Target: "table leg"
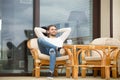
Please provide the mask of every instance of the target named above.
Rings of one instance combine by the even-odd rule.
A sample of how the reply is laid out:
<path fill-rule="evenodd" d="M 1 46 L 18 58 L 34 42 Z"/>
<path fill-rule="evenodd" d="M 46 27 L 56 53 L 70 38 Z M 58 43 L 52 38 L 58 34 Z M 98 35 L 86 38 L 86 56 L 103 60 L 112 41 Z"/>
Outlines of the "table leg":
<path fill-rule="evenodd" d="M 105 72 L 106 80 L 110 80 L 110 66 L 105 66 Z"/>
<path fill-rule="evenodd" d="M 72 77 L 76 79 L 78 78 L 78 66 L 73 66 L 72 71 Z"/>
<path fill-rule="evenodd" d="M 101 77 L 104 78 L 105 78 L 105 67 L 101 67 Z"/>

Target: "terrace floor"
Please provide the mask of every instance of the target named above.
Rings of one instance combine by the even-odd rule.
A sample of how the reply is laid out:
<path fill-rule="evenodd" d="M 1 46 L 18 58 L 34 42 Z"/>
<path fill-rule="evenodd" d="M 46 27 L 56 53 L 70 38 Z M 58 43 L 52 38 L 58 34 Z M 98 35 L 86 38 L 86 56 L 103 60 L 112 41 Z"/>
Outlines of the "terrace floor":
<path fill-rule="evenodd" d="M 44 76 L 44 77 L 37 78 L 28 76 L 21 76 L 23 77 L 17 76 L 19 77 L 15 76 L 16 77 L 11 76 L 13 77 L 0 77 L 0 80 L 50 80 L 48 78 Z M 67 78 L 64 76 L 57 76 L 59 77 L 54 77 L 53 80 L 104 80 L 106 79 L 102 79 L 99 75 L 98 77 L 88 76 L 85 78 L 83 78 L 79 76 L 78 79 L 68 78 Z M 120 80 L 120 77 L 116 79 L 112 78 L 109 79 L 111 80 Z"/>

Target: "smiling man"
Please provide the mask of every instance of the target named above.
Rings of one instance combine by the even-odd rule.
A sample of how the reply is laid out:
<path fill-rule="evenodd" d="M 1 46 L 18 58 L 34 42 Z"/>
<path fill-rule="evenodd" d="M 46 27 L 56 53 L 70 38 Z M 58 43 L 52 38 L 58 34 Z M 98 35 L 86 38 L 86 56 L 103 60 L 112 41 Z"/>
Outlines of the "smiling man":
<path fill-rule="evenodd" d="M 38 38 L 38 42 L 39 48 L 41 52 L 42 53 L 46 54 L 50 56 L 50 67 L 49 74 L 49 78 L 52 78 L 54 73 L 55 64 L 56 60 L 56 56 L 57 57 L 61 56 L 60 52 L 62 49 L 64 41 L 66 40 L 69 35 L 71 31 L 71 28 L 64 28 L 57 30 L 57 27 L 54 25 L 50 25 L 46 28 L 48 29 L 46 31 L 45 29 L 36 27 L 35 30 L 36 35 Z M 57 37 L 56 35 L 59 33 L 63 33 L 61 35 Z M 47 33 L 47 36 L 44 35 L 44 33 Z"/>

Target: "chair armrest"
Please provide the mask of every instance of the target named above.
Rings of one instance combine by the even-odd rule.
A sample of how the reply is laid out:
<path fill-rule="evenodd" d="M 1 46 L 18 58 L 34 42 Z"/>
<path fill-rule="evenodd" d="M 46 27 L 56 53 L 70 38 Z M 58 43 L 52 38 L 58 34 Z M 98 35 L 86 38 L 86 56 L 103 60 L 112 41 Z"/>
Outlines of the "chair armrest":
<path fill-rule="evenodd" d="M 30 49 L 30 51 L 33 57 L 33 59 L 39 59 L 39 57 L 37 49 Z"/>
<path fill-rule="evenodd" d="M 39 59 L 38 50 L 37 49 L 39 48 L 35 48 L 37 47 L 32 45 L 35 44 L 37 40 L 36 38 L 32 39 L 31 39 L 27 41 L 27 46 L 29 49 L 32 55 L 33 59 Z M 32 43 L 33 42 L 35 43 Z"/>
<path fill-rule="evenodd" d="M 117 48 L 114 52 L 114 54 L 112 54 L 112 60 L 117 61 L 118 57 L 120 53 L 120 50 L 118 49 Z"/>
<path fill-rule="evenodd" d="M 65 49 L 63 47 L 61 50 L 60 48 L 60 53 L 61 55 L 65 55 L 66 53 Z"/>
<path fill-rule="evenodd" d="M 30 44 L 30 40 L 28 40 L 27 42 L 27 46 L 30 50 L 31 49 Z"/>

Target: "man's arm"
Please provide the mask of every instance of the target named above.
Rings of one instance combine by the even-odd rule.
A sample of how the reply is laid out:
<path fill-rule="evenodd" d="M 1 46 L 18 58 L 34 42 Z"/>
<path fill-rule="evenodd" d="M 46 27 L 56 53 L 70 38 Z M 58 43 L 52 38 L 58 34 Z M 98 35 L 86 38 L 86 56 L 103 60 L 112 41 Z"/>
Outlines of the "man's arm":
<path fill-rule="evenodd" d="M 64 28 L 60 29 L 57 31 L 58 33 L 63 32 L 61 36 L 59 37 L 64 41 L 65 41 L 69 35 L 71 31 L 71 28 Z"/>
<path fill-rule="evenodd" d="M 47 37 L 42 33 L 46 33 L 46 30 L 42 28 L 38 27 L 34 27 L 36 28 L 34 30 L 37 37 Z"/>

